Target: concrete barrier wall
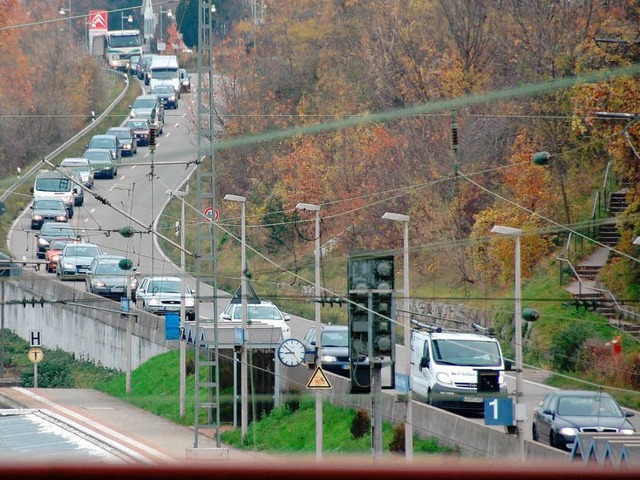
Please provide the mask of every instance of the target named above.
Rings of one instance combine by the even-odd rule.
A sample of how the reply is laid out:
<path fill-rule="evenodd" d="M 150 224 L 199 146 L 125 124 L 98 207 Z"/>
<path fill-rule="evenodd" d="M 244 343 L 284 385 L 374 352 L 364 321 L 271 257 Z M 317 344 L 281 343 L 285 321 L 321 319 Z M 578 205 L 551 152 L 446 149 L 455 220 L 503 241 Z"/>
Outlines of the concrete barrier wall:
<path fill-rule="evenodd" d="M 164 319 L 135 309 L 138 318 L 121 316 L 119 312 L 119 303 L 85 292 L 83 284 L 64 283 L 54 282 L 48 279 L 22 277 L 14 280 L 4 280 L 0 282 L 1 294 L 5 304 L 2 311 L 2 322 L 5 328 L 9 328 L 22 338 L 29 340 L 30 331 L 40 331 L 42 346 L 51 349 L 59 349 L 75 354 L 78 359 L 87 360 L 107 367 L 125 371 L 126 367 L 127 338 L 126 331 L 127 322 L 132 321 L 132 370 L 153 356 L 169 351 L 171 343 L 165 340 L 165 328 Z M 11 304 L 14 300 L 21 303 L 23 299 L 32 300 L 44 299 L 48 303 L 31 305 Z"/>
<path fill-rule="evenodd" d="M 424 439 L 436 438 L 440 444 L 455 448 L 464 456 L 499 458 L 514 460 L 522 458 L 542 458 L 557 462 L 568 461 L 567 453 L 536 442 L 525 440 L 523 453 L 517 438 L 502 431 L 482 425 L 471 420 L 422 403 L 413 401 L 413 415 L 414 435 Z M 332 386 L 331 390 L 319 390 L 328 402 L 350 408 L 362 408 L 371 411 L 371 395 L 349 395 L 350 379 L 326 373 Z M 404 396 L 392 390 L 382 390 L 381 405 L 383 421 L 395 424 L 403 423 L 405 418 L 405 409 Z M 304 367 L 286 368 L 285 375 L 284 389 L 312 394 L 314 390 L 307 390 L 306 385 L 312 372 Z"/>

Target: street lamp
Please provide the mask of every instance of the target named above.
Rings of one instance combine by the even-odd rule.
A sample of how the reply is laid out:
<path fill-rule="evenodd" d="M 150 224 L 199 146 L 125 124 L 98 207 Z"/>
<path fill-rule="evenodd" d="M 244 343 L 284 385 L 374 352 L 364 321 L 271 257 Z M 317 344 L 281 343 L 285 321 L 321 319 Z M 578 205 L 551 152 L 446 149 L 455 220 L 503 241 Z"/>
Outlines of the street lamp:
<path fill-rule="evenodd" d="M 316 369 L 321 368 L 322 362 L 322 327 L 321 323 L 320 286 L 320 206 L 307 203 L 298 203 L 295 208 L 298 210 L 315 211 L 315 248 L 314 252 L 315 256 L 315 318 L 316 346 Z M 323 409 L 322 398 L 319 392 L 316 391 L 315 404 L 316 438 L 316 457 L 318 460 L 322 458 L 323 448 L 323 425 L 322 421 L 323 415 Z"/>
<path fill-rule="evenodd" d="M 410 217 L 407 215 L 387 212 L 381 218 L 404 223 L 403 260 L 403 296 L 405 300 L 404 343 L 404 348 L 406 356 L 406 373 L 409 383 L 409 387 L 405 398 L 406 406 L 405 429 L 405 457 L 407 462 L 412 462 L 413 454 L 413 442 L 412 397 L 410 385 L 411 342 L 410 317 L 408 305 L 409 297 L 409 234 L 408 227 Z"/>
<path fill-rule="evenodd" d="M 248 359 L 247 350 L 245 346 L 246 339 L 247 319 L 247 298 L 248 286 L 246 256 L 246 219 L 245 215 L 246 205 L 246 197 L 237 195 L 228 194 L 224 196 L 224 200 L 241 203 L 242 207 L 241 214 L 241 305 L 242 312 L 241 323 L 242 334 L 241 357 L 241 432 L 242 446 L 246 442 L 248 419 Z M 235 400 L 235 391 L 234 393 L 234 402 Z"/>
<path fill-rule="evenodd" d="M 515 330 L 515 337 L 514 341 L 515 353 L 516 385 L 516 403 L 515 407 L 516 425 L 516 433 L 519 438 L 523 449 L 524 443 L 524 428 L 525 406 L 522 402 L 523 390 L 522 365 L 522 319 L 521 296 L 521 280 L 520 257 L 520 238 L 522 234 L 522 230 L 517 228 L 496 225 L 492 228 L 491 232 L 496 234 L 515 237 L 515 290 L 514 294 L 515 308 L 514 314 Z"/>
<path fill-rule="evenodd" d="M 72 14 L 71 7 L 71 0 L 68 0 L 68 6 L 67 8 L 61 7 L 59 11 L 59 15 L 68 15 L 69 17 L 69 31 L 71 34 L 71 18 Z"/>
<path fill-rule="evenodd" d="M 133 23 L 133 19 L 132 15 L 130 15 L 126 16 L 123 12 L 119 12 L 121 13 L 121 30 L 124 30 L 124 21 L 126 17 L 128 23 L 131 24 Z"/>
<path fill-rule="evenodd" d="M 159 29 L 159 41 L 162 42 L 164 33 L 163 30 L 163 24 L 162 19 L 163 21 L 163 14 L 165 14 L 170 18 L 172 17 L 172 13 L 171 8 L 166 9 L 168 10 L 163 10 L 162 5 L 160 8 Z"/>
<path fill-rule="evenodd" d="M 186 346 L 182 334 L 185 328 L 186 309 L 185 300 L 185 284 L 184 280 L 181 282 L 180 311 L 179 366 L 180 372 L 179 381 L 180 401 L 179 414 L 181 418 L 185 416 L 186 410 Z M 180 239 L 180 245 L 181 249 L 180 256 L 180 270 L 184 276 L 186 265 L 185 242 L 185 198 L 188 193 L 189 186 L 187 182 L 185 191 L 167 190 L 166 194 L 175 196 L 181 199 Z"/>

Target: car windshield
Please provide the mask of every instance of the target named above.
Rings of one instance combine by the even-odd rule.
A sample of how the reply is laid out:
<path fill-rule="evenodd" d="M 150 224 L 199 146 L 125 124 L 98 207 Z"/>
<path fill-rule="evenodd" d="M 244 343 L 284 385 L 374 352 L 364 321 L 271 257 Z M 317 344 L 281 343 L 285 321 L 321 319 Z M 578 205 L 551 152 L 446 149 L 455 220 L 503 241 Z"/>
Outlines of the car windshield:
<path fill-rule="evenodd" d="M 82 175 L 83 174 L 87 175 L 90 174 L 91 170 L 90 166 L 86 165 L 85 166 L 67 167 L 63 167 L 66 169 L 71 172 L 74 172 Z"/>
<path fill-rule="evenodd" d="M 125 272 L 121 269 L 118 264 L 112 263 L 98 263 L 94 272 L 98 275 L 116 275 L 120 274 L 124 275 Z"/>
<path fill-rule="evenodd" d="M 69 192 L 71 189 L 71 181 L 66 178 L 38 178 L 36 181 L 36 190 L 46 192 Z"/>
<path fill-rule="evenodd" d="M 501 356 L 499 351 L 497 342 L 476 340 L 446 339 L 433 339 L 433 345 L 434 359 L 437 363 L 453 365 L 470 366 L 497 366 L 501 365 Z"/>
<path fill-rule="evenodd" d="M 108 150 L 104 150 L 102 151 L 93 151 L 89 152 L 89 151 L 85 152 L 84 157 L 91 161 L 107 161 L 111 162 L 111 155 L 109 151 Z"/>
<path fill-rule="evenodd" d="M 147 99 L 136 99 L 132 106 L 132 108 L 136 109 L 151 109 L 155 107 L 157 103 L 155 99 L 151 98 Z"/>
<path fill-rule="evenodd" d="M 558 415 L 565 416 L 589 416 L 612 417 L 621 417 L 623 414 L 614 400 L 608 397 L 579 397 L 560 397 L 558 404 Z"/>
<path fill-rule="evenodd" d="M 165 80 L 178 78 L 178 71 L 175 69 L 171 69 L 167 70 L 163 69 L 152 69 L 152 78 L 156 80 Z"/>
<path fill-rule="evenodd" d="M 347 329 L 343 331 L 324 331 L 322 334 L 322 345 L 326 347 L 348 347 L 348 334 Z"/>
<path fill-rule="evenodd" d="M 50 249 L 53 250 L 61 250 L 68 244 L 73 242 L 71 240 L 63 239 L 55 239 L 57 240 L 53 240 L 50 244 Z"/>
<path fill-rule="evenodd" d="M 65 210 L 64 204 L 58 200 L 37 200 L 34 204 L 34 210 L 46 209 L 51 210 Z"/>
<path fill-rule="evenodd" d="M 92 139 L 90 146 L 93 148 L 113 148 L 115 147 L 115 143 L 113 139 L 103 138 L 99 138 L 97 139 Z"/>
<path fill-rule="evenodd" d="M 248 319 L 251 320 L 283 320 L 282 316 L 279 311 L 275 306 L 251 305 L 247 305 Z M 236 306 L 234 313 L 234 319 L 242 319 L 242 306 Z"/>
<path fill-rule="evenodd" d="M 68 168 L 73 167 L 88 166 L 88 162 L 86 160 L 82 159 L 77 159 L 79 160 L 63 160 L 63 162 L 59 166 L 64 167 Z"/>
<path fill-rule="evenodd" d="M 175 93 L 173 87 L 168 85 L 166 86 L 158 86 L 154 88 L 151 92 L 151 93 L 156 94 L 171 94 Z"/>
<path fill-rule="evenodd" d="M 156 280 L 150 282 L 148 290 L 153 293 L 181 293 L 181 282 L 178 280 Z"/>
<path fill-rule="evenodd" d="M 54 224 L 55 223 L 45 223 L 41 230 L 41 236 L 51 236 L 72 237 L 76 236 L 73 228 Z"/>
<path fill-rule="evenodd" d="M 149 125 L 147 121 L 139 120 L 141 121 L 135 120 L 131 120 L 133 121 L 128 121 L 125 125 L 130 128 L 143 129 L 149 129 Z"/>
<path fill-rule="evenodd" d="M 119 131 L 112 131 L 111 133 L 119 138 L 128 140 L 132 138 L 131 133 L 128 131 L 123 130 Z"/>
<path fill-rule="evenodd" d="M 72 256 L 81 257 L 94 257 L 100 254 L 101 252 L 99 248 L 95 246 L 79 245 L 70 245 L 65 248 L 64 252 L 64 256 L 69 257 L 74 257 Z"/>

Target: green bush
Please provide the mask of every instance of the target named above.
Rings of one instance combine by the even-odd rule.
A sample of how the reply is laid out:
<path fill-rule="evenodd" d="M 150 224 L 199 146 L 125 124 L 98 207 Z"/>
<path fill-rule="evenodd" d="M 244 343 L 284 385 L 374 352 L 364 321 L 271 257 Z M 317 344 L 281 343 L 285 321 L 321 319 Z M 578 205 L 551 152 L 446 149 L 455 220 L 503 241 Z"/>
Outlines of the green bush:
<path fill-rule="evenodd" d="M 371 423 L 369 415 L 367 411 L 363 409 L 358 409 L 352 421 L 350 429 L 351 433 L 355 439 L 361 438 L 365 435 L 369 433 L 371 428 Z"/>
<path fill-rule="evenodd" d="M 586 340 L 591 337 L 590 331 L 582 324 L 575 322 L 570 322 L 558 335 L 553 338 L 550 350 L 552 357 L 552 365 L 555 370 L 564 371 L 575 371 L 582 347 Z"/>

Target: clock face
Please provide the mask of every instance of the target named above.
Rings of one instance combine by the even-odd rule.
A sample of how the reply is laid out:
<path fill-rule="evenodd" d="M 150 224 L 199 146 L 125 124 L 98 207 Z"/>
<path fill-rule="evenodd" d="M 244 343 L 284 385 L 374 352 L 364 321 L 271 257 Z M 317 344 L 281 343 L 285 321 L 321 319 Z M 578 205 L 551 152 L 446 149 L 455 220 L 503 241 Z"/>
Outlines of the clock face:
<path fill-rule="evenodd" d="M 299 340 L 291 338 L 282 342 L 279 346 L 277 352 L 278 358 L 284 365 L 292 367 L 300 365 L 304 362 L 305 350 L 306 350 L 304 344 Z"/>

